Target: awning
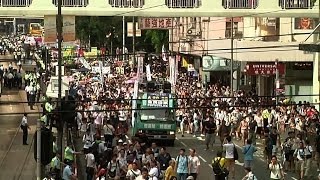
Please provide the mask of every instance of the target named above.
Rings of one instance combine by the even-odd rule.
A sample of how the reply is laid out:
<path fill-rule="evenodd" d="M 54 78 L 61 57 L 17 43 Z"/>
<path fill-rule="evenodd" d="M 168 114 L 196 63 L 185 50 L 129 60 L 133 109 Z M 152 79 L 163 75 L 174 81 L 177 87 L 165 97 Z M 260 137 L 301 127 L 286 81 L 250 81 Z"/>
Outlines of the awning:
<path fill-rule="evenodd" d="M 244 40 L 240 41 L 238 40 L 234 40 L 234 60 L 238 61 L 257 62 L 274 62 L 276 58 L 281 62 L 313 62 L 313 53 L 306 53 L 303 51 L 299 50 L 299 42 L 272 42 L 256 41 Z M 231 59 L 231 43 L 230 39 L 219 40 L 209 41 L 209 55 L 212 55 L 224 58 Z"/>

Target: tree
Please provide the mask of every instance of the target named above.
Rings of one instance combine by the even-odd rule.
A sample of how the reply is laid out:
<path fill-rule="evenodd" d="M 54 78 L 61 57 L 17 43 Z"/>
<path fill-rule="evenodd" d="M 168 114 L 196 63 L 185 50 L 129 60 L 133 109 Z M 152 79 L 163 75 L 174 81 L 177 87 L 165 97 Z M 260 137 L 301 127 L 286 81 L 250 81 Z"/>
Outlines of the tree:
<path fill-rule="evenodd" d="M 151 43 L 153 46 L 156 52 L 157 53 L 161 53 L 162 49 L 162 46 L 168 47 L 169 41 L 169 31 L 167 30 L 147 30 L 145 38 L 145 42 L 151 41 Z"/>

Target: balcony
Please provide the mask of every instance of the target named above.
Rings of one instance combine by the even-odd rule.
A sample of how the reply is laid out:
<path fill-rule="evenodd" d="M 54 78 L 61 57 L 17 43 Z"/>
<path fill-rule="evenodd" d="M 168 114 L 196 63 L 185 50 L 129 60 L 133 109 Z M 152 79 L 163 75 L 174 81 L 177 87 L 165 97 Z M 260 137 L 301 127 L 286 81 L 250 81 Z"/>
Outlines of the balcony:
<path fill-rule="evenodd" d="M 201 0 L 165 0 L 165 3 L 168 8 L 199 8 L 201 5 Z"/>
<path fill-rule="evenodd" d="M 62 7 L 85 7 L 89 4 L 89 0 L 62 0 Z M 52 2 L 56 7 L 58 4 L 58 0 L 52 0 Z"/>
<path fill-rule="evenodd" d="M 258 6 L 258 0 L 222 0 L 222 4 L 225 9 L 256 9 Z"/>
<path fill-rule="evenodd" d="M 316 1 L 317 0 L 279 0 L 279 6 L 283 9 L 312 9 Z"/>
<path fill-rule="evenodd" d="M 33 0 L 1 0 L 0 3 L 1 7 L 29 7 L 31 5 L 32 1 Z"/>
<path fill-rule="evenodd" d="M 121 8 L 142 8 L 145 4 L 145 0 L 108 0 L 110 6 L 111 5 L 112 7 Z"/>

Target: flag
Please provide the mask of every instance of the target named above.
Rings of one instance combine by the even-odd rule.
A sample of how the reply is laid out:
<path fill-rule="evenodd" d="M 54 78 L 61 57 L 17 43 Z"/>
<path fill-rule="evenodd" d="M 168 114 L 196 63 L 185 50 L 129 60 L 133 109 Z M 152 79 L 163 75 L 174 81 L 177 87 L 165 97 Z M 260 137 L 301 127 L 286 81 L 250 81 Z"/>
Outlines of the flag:
<path fill-rule="evenodd" d="M 166 51 L 164 45 L 162 47 L 162 57 L 163 61 L 168 61 L 168 59 Z"/>

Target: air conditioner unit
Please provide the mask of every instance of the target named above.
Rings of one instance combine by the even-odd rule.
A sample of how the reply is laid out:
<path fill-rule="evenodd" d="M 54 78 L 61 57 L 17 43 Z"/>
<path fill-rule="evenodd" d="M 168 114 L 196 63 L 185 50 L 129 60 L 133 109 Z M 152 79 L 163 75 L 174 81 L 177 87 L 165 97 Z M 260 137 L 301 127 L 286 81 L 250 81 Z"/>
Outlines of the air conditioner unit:
<path fill-rule="evenodd" d="M 187 36 L 196 36 L 197 34 L 196 29 L 194 28 L 189 28 L 187 31 Z"/>

